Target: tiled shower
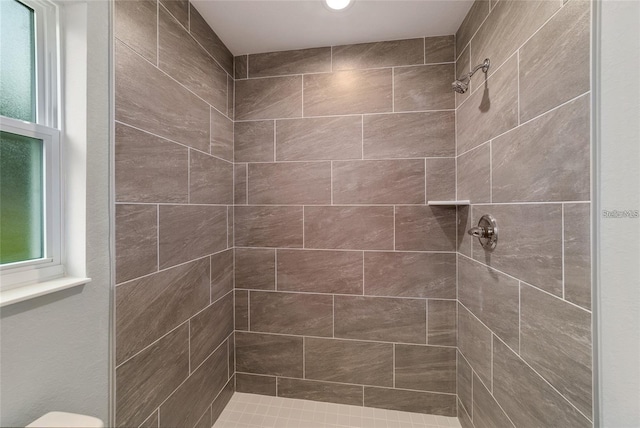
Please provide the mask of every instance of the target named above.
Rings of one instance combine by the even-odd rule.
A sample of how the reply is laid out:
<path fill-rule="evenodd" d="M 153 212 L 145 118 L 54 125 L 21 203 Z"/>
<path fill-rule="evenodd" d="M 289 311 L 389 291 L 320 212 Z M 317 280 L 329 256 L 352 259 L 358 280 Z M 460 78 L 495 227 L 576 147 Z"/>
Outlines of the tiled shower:
<path fill-rule="evenodd" d="M 188 1 L 117 1 L 115 5 L 116 363 L 116 422 L 117 426 L 211 427 L 235 392 L 443 416 L 458 416 L 463 427 L 592 426 L 590 215 L 590 41 L 591 3 L 585 0 L 476 1 L 455 35 L 234 56 Z M 486 252 L 466 233 L 486 213 L 499 220 L 499 244 L 493 252 Z M 453 93 L 450 83 L 486 58 L 492 60 L 488 74 L 475 74 L 466 95 Z M 433 200 L 471 200 L 471 205 L 431 206 Z"/>

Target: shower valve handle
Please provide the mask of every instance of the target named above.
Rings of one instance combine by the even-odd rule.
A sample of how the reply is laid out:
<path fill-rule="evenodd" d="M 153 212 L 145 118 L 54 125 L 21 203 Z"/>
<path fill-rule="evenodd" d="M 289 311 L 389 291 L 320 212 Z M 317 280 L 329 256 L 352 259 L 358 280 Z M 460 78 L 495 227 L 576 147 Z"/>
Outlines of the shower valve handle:
<path fill-rule="evenodd" d="M 468 234 L 474 237 L 481 238 L 491 238 L 494 234 L 494 229 L 490 227 L 472 227 L 468 232 Z"/>
<path fill-rule="evenodd" d="M 496 247 L 498 239 L 498 226 L 496 220 L 490 214 L 485 214 L 480 219 L 477 227 L 472 227 L 468 232 L 468 234 L 478 239 L 481 245 L 485 250 L 492 251 Z"/>

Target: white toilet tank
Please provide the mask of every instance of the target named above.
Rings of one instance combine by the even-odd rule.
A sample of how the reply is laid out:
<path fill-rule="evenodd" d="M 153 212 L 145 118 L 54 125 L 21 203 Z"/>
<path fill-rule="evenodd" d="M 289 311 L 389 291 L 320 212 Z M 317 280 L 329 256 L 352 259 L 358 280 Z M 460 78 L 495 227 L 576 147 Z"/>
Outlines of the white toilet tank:
<path fill-rule="evenodd" d="M 36 420 L 29 424 L 26 428 L 58 428 L 62 427 L 77 428 L 103 428 L 105 424 L 99 419 L 91 416 L 62 412 L 49 412 Z"/>

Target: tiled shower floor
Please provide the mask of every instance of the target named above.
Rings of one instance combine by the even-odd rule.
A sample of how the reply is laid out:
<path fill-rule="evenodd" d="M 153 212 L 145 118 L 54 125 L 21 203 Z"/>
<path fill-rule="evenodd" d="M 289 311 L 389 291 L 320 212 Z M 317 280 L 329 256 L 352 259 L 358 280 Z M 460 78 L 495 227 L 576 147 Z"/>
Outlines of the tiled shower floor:
<path fill-rule="evenodd" d="M 458 419 L 454 417 L 445 417 L 371 408 L 318 402 L 241 393 L 235 393 L 215 424 L 213 428 L 327 428 L 331 427 L 372 428 L 426 428 L 461 427 Z"/>

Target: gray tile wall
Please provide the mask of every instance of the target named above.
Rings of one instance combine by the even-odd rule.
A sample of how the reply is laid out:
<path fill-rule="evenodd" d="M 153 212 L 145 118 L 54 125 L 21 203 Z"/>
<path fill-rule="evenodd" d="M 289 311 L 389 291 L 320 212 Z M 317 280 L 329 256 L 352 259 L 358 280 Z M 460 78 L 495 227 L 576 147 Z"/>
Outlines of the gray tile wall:
<path fill-rule="evenodd" d="M 427 207 L 426 200 L 455 198 L 455 99 L 449 87 L 454 75 L 455 37 L 447 36 L 240 56 L 235 58 L 235 253 L 236 379 L 238 391 L 445 415 L 456 415 L 456 210 Z"/>
<path fill-rule="evenodd" d="M 471 200 L 471 208 L 459 209 L 458 272 L 458 353 L 457 374 L 458 414 L 464 427 L 589 427 L 593 425 L 590 235 L 590 30 L 591 2 L 584 0 L 515 1 L 503 0 L 493 3 L 477 0 L 456 35 L 458 75 L 488 57 L 492 60 L 487 81 L 481 73 L 473 77 L 470 93 L 457 97 L 457 198 Z M 500 237 L 494 252 L 485 252 L 478 243 L 461 234 L 487 212 L 498 220 Z"/>
<path fill-rule="evenodd" d="M 233 113 L 233 56 L 189 2 L 185 0 L 124 1 L 115 2 L 116 120 L 115 150 L 116 234 L 116 426 L 175 427 L 211 426 L 234 391 L 234 322 L 232 208 L 234 202 Z"/>

